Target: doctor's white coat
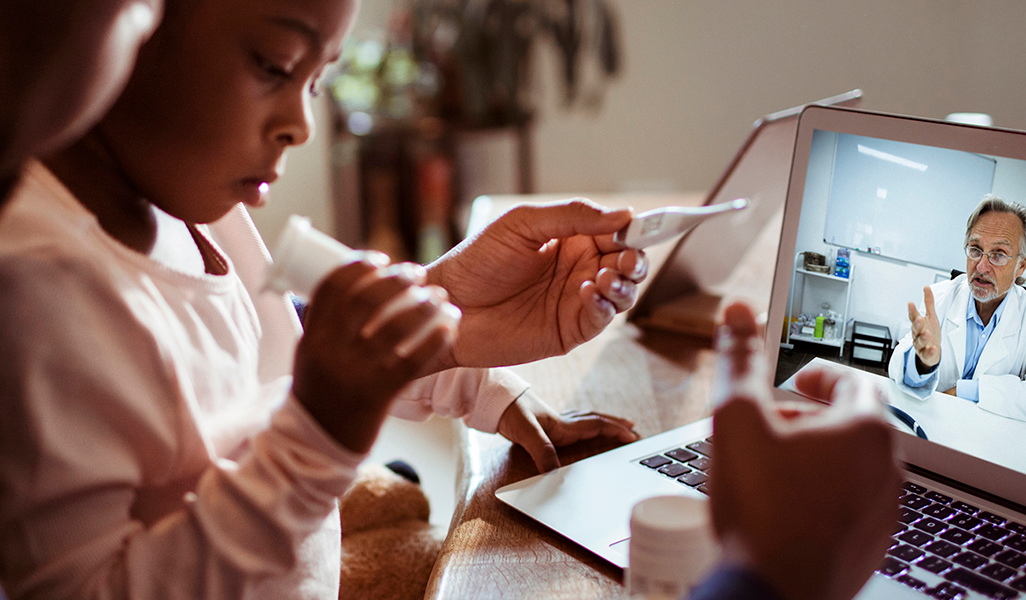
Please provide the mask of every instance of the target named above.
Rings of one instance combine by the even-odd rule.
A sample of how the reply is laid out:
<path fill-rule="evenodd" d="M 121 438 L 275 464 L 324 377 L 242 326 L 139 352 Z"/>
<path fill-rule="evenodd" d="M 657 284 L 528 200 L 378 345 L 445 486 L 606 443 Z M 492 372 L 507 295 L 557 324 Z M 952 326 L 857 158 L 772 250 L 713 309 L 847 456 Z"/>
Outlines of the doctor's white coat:
<path fill-rule="evenodd" d="M 979 407 L 988 411 L 1008 417 L 1026 421 L 1026 351 L 1026 329 L 1023 325 L 1026 314 L 1026 290 L 1014 284 L 1009 292 L 1002 316 L 980 357 L 973 379 L 979 380 Z M 941 359 L 936 377 L 924 388 L 912 388 L 904 384 L 905 352 L 912 347 L 911 333 L 904 336 L 891 356 L 888 375 L 908 394 L 923 400 L 935 390 L 945 391 L 955 386 L 963 371 L 966 351 L 966 313 L 971 296 L 965 273 L 952 280 L 937 283 L 931 286 L 934 294 L 936 311 L 941 325 Z M 925 312 L 920 302 L 920 313 Z"/>

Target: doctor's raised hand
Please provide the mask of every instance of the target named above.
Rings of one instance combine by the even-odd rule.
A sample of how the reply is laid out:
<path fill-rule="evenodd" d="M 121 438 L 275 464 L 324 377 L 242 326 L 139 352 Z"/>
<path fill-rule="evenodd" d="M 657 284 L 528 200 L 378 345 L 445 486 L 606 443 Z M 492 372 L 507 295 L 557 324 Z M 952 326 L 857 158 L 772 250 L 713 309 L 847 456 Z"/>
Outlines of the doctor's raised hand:
<path fill-rule="evenodd" d="M 913 346 L 916 352 L 917 364 L 920 374 L 924 374 L 940 362 L 941 356 L 941 326 L 935 310 L 933 291 L 927 286 L 924 291 L 925 314 L 920 314 L 912 302 L 908 302 L 908 313 L 911 324 L 911 331 Z"/>
<path fill-rule="evenodd" d="M 629 308 L 637 298 L 637 283 L 643 280 L 649 268 L 644 252 L 617 247 L 612 235 L 631 221 L 631 209 L 609 209 L 582 198 L 556 202 L 516 206 L 428 267 L 428 283 L 447 289 L 449 300 L 463 311 L 459 335 L 445 366 L 489 367 L 516 364 L 562 354 L 595 337 L 621 312 Z"/>

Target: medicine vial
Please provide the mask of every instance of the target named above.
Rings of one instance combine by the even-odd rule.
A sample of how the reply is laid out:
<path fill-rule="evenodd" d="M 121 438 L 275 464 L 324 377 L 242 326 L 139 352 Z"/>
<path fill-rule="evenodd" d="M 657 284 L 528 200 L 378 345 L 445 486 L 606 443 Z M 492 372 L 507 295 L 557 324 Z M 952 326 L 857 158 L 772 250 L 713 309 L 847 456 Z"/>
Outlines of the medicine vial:
<path fill-rule="evenodd" d="M 266 274 L 264 288 L 277 293 L 291 292 L 304 300 L 308 299 L 322 279 L 334 269 L 347 263 L 360 260 L 362 253 L 352 249 L 328 235 L 313 228 L 308 218 L 295 215 L 291 215 L 272 252 L 273 263 Z"/>
<path fill-rule="evenodd" d="M 264 290 L 279 293 L 290 292 L 303 300 L 308 300 L 321 281 L 333 270 L 343 265 L 361 260 L 365 254 L 361 251 L 352 249 L 324 233 L 312 227 L 309 219 L 296 215 L 291 215 L 272 253 L 273 264 L 269 267 L 265 277 Z M 432 318 L 407 334 L 394 349 L 397 356 L 408 357 L 441 325 L 455 331 L 461 318 L 460 309 L 445 301 Z M 367 335 L 371 335 L 386 322 L 398 314 L 428 300 L 431 293 L 426 287 L 412 286 L 385 303 L 372 318 Z"/>

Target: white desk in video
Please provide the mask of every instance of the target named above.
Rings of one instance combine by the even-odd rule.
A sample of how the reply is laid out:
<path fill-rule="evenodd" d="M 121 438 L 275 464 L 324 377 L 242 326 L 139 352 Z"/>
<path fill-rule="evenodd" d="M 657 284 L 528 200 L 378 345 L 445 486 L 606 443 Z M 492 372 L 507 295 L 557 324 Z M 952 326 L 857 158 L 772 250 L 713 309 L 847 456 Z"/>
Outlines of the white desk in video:
<path fill-rule="evenodd" d="M 981 409 L 973 402 L 936 391 L 924 400 L 919 400 L 903 392 L 897 384 L 888 378 L 816 357 L 803 368 L 817 367 L 849 371 L 878 382 L 887 393 L 889 402 L 908 413 L 921 427 L 931 441 L 1026 474 L 1026 453 L 1019 450 L 1026 439 L 1026 422 L 1001 416 Z M 780 387 L 793 390 L 793 375 Z M 897 426 L 907 430 L 906 426 L 896 421 Z"/>

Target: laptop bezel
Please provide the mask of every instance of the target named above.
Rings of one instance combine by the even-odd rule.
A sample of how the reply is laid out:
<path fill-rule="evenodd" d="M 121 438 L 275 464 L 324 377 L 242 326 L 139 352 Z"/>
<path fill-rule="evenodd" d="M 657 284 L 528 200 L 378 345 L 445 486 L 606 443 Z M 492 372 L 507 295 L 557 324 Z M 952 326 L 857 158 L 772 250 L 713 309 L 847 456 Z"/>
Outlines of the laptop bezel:
<path fill-rule="evenodd" d="M 792 159 L 792 164 L 765 334 L 765 341 L 771 372 L 775 372 L 792 269 L 813 133 L 816 129 L 1011 158 L 1026 161 L 1026 132 L 960 124 L 918 117 L 888 114 L 847 108 L 811 106 L 805 108 L 800 116 Z M 898 441 L 900 459 L 910 465 L 1020 505 L 1026 505 L 1026 474 L 1004 467 L 899 430 Z M 779 400 L 795 399 L 792 392 L 774 388 L 774 397 Z"/>

